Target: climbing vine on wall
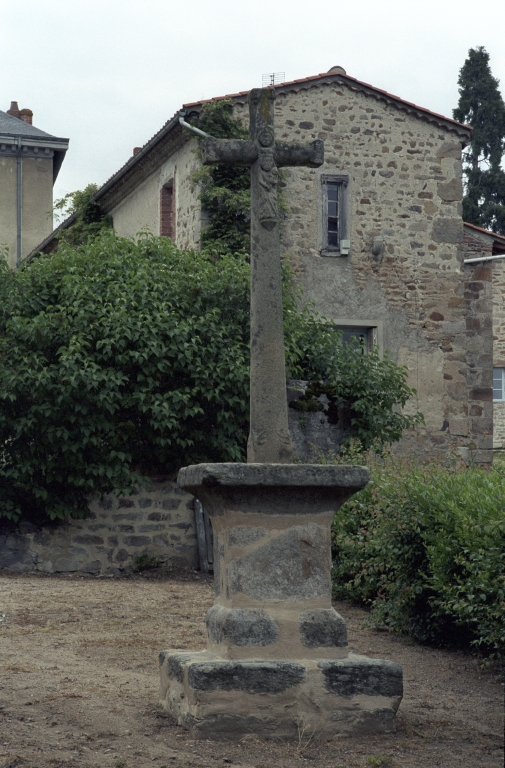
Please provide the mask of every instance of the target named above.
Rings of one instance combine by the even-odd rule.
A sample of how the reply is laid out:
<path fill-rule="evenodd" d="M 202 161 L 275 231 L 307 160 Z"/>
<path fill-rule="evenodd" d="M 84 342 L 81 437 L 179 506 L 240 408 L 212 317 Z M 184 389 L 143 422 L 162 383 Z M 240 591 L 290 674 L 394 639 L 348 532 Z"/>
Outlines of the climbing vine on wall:
<path fill-rule="evenodd" d="M 209 247 L 226 252 L 250 252 L 250 171 L 248 167 L 214 165 L 201 167 L 193 176 L 193 180 L 200 185 L 199 198 L 210 222 L 202 231 L 201 240 L 202 248 Z M 193 119 L 200 129 L 217 138 L 232 138 L 243 139 L 248 137 L 248 132 L 239 120 L 233 117 L 233 104 L 228 100 L 221 100 L 203 105 L 197 124 Z"/>

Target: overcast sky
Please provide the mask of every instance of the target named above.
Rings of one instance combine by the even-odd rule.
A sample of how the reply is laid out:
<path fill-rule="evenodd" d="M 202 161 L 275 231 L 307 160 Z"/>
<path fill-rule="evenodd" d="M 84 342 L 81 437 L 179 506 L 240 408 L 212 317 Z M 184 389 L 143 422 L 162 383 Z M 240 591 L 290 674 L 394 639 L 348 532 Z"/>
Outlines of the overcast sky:
<path fill-rule="evenodd" d="M 55 186 L 55 198 L 93 182 L 102 184 L 125 163 L 135 146 L 142 146 L 184 103 L 261 86 L 264 73 L 285 72 L 286 81 L 324 72 L 336 65 L 344 66 L 347 74 L 449 117 L 458 100 L 457 79 L 470 47 L 484 46 L 490 54 L 492 72 L 500 81 L 505 98 L 505 0 L 424 0 L 420 3 L 409 0 L 320 0 L 316 3 L 285 0 L 90 0 L 0 0 L 0 109 L 7 111 L 12 100 L 34 111 L 34 125 L 54 135 L 70 139 L 70 147 Z"/>

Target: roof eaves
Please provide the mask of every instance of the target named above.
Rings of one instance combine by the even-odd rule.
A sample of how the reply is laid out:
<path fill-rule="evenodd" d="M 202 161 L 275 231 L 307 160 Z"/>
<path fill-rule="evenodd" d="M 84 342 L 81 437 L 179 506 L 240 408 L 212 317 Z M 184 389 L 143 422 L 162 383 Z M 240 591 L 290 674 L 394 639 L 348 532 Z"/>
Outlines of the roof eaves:
<path fill-rule="evenodd" d="M 487 235 L 491 237 L 502 244 L 505 244 L 505 236 L 495 233 L 491 231 L 470 223 L 468 222 L 463 222 L 464 226 L 477 231 L 483 234 Z"/>
<path fill-rule="evenodd" d="M 175 127 L 179 124 L 179 117 L 184 115 L 184 110 L 179 110 L 173 117 L 169 119 L 159 131 L 134 155 L 114 174 L 104 183 L 89 200 L 98 201 L 102 197 L 129 171 L 148 154 L 161 139 Z M 28 255 L 25 261 L 32 258 L 49 246 L 56 236 L 73 224 L 76 218 L 76 214 L 73 214 L 66 219 Z"/>
<path fill-rule="evenodd" d="M 145 157 L 164 136 L 170 132 L 175 127 L 179 124 L 179 117 L 184 116 L 184 110 L 179 110 L 174 116 L 167 121 L 164 125 L 136 154 L 129 158 L 127 162 L 114 174 L 104 183 L 91 199 L 98 200 L 131 169 Z"/>

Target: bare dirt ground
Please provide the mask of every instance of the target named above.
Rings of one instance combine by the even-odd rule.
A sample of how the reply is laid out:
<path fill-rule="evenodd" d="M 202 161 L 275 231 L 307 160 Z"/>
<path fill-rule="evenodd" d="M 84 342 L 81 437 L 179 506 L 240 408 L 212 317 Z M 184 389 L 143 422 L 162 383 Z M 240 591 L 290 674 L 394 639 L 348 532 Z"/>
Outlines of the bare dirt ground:
<path fill-rule="evenodd" d="M 373 657 L 393 659 L 403 665 L 405 688 L 396 734 L 353 738 L 332 738 L 331 733 L 301 733 L 297 742 L 265 741 L 251 735 L 236 743 L 193 740 L 158 705 L 158 651 L 168 647 L 201 650 L 205 644 L 204 615 L 214 600 L 211 579 L 197 575 L 158 578 L 154 575 L 121 580 L 56 578 L 10 575 L 0 575 L 0 768 L 217 768 L 296 768 L 313 765 L 319 768 L 365 768 L 369 766 L 391 766 L 395 768 L 500 768 L 503 764 L 503 685 L 493 674 L 482 672 L 477 660 L 462 653 L 439 651 L 413 645 L 386 633 L 361 628 L 364 612 L 344 604 L 335 604 L 348 623 L 350 649 Z"/>

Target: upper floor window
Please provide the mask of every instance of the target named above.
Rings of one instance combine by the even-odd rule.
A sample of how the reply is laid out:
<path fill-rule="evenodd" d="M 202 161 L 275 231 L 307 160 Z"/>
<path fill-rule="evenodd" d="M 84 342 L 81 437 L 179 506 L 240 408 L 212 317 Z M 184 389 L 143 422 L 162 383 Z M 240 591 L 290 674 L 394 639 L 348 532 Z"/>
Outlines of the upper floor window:
<path fill-rule="evenodd" d="M 175 241 L 175 204 L 174 181 L 173 179 L 163 186 L 160 191 L 160 235 L 168 237 Z"/>
<path fill-rule="evenodd" d="M 348 176 L 340 174 L 323 174 L 321 178 L 322 186 L 322 255 L 330 256 L 339 255 L 347 255 L 350 249 L 348 215 Z"/>
<path fill-rule="evenodd" d="M 493 401 L 505 401 L 505 368 L 493 368 Z"/>

